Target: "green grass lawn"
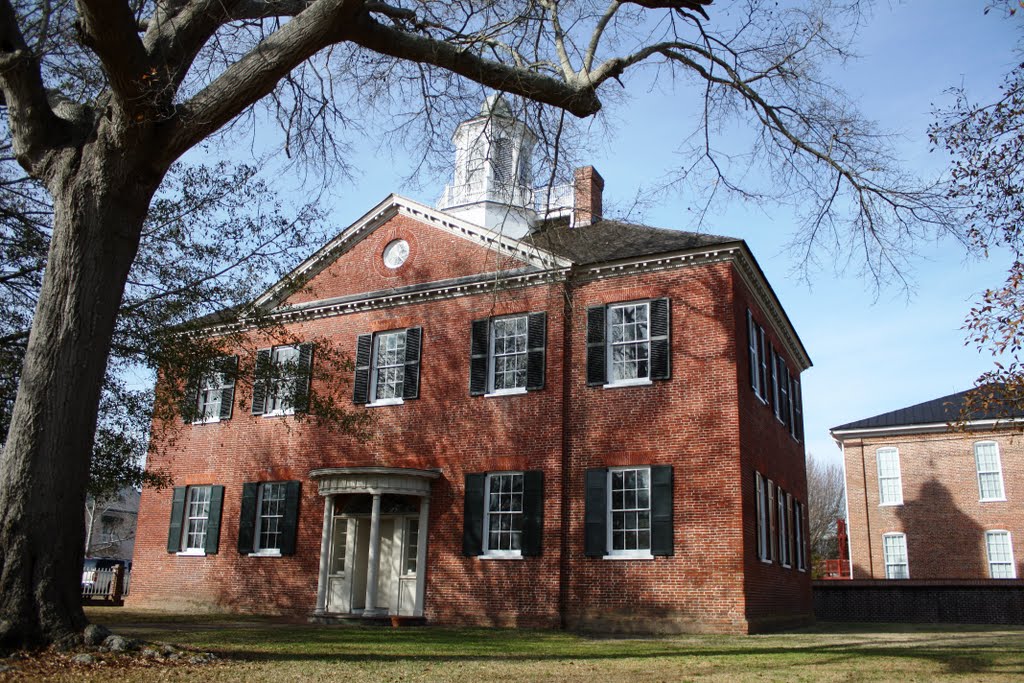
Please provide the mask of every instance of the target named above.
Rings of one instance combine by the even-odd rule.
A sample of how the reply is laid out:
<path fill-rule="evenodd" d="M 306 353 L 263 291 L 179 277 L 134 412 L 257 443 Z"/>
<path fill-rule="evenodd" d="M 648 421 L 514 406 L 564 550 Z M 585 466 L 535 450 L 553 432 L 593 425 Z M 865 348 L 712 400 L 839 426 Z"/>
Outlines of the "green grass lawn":
<path fill-rule="evenodd" d="M 120 634 L 151 641 L 163 641 L 218 654 L 219 661 L 211 665 L 120 668 L 115 672 L 104 666 L 80 667 L 52 674 L 58 680 L 98 680 L 279 681 L 295 680 L 422 681 L 644 681 L 726 680 L 847 681 L 872 680 L 927 681 L 940 679 L 1017 680 L 1024 678 L 1024 629 L 1009 627 L 824 624 L 794 632 L 763 636 L 685 636 L 638 638 L 598 637 L 551 631 L 411 627 L 396 630 L 376 627 L 321 626 L 242 617 L 171 615 L 111 608 L 90 608 L 89 617 Z"/>

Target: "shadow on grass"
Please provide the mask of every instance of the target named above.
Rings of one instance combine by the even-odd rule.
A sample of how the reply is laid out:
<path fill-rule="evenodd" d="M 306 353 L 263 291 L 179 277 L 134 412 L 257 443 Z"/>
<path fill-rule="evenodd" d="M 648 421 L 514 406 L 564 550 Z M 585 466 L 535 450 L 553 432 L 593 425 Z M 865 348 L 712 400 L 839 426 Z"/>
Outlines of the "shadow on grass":
<path fill-rule="evenodd" d="M 825 624 L 784 634 L 753 636 L 700 635 L 645 638 L 621 638 L 550 631 L 425 627 L 395 630 L 365 626 L 318 626 L 253 617 L 197 617 L 191 621 L 137 614 L 137 621 L 116 619 L 108 622 L 117 632 L 147 640 L 162 640 L 215 652 L 226 661 L 279 663 L 376 664 L 544 663 L 646 659 L 684 663 L 688 660 L 740 668 L 813 666 L 855 671 L 867 663 L 882 670 L 897 662 L 929 662 L 945 674 L 995 674 L 1024 677 L 1024 629 L 1011 627 L 867 624 Z"/>

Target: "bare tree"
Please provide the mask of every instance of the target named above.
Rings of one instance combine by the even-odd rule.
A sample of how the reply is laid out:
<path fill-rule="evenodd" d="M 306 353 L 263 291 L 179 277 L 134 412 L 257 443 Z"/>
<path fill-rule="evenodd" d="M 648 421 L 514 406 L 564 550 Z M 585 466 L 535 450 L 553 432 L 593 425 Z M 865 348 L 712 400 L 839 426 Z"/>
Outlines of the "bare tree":
<path fill-rule="evenodd" d="M 838 463 L 815 458 L 812 454 L 808 454 L 806 468 L 808 492 L 809 538 L 813 562 L 822 559 L 834 559 L 838 557 L 838 548 L 836 544 L 836 521 L 846 517 L 846 494 L 844 472 L 842 465 Z"/>
<path fill-rule="evenodd" d="M 892 165 L 886 142 L 819 72 L 823 60 L 846 57 L 862 13 L 860 0 L 746 0 L 711 9 L 711 0 L 615 0 L 603 5 L 571 0 L 471 3 L 423 0 L 82 0 L 67 2 L 0 0 L 0 85 L 16 160 L 53 198 L 52 236 L 0 470 L 0 641 L 16 645 L 75 638 L 85 624 L 77 587 L 82 551 L 85 486 L 102 382 L 125 284 L 137 252 L 147 210 L 171 163 L 263 102 L 284 127 L 286 151 L 345 168 L 346 134 L 359 129 L 361 116 L 392 116 L 436 128 L 436 115 L 480 93 L 472 82 L 585 117 L 600 111 L 599 90 L 647 64 L 667 78 L 696 83 L 703 112 L 698 128 L 699 163 L 716 178 L 716 187 L 743 193 L 742 180 L 750 164 L 766 165 L 773 174 L 773 193 L 750 192 L 748 196 L 796 199 L 807 203 L 802 246 L 843 244 L 861 255 L 869 271 L 881 277 L 897 268 L 905 241 L 925 231 L 950 229 L 940 193 L 904 178 Z M 736 118 L 753 124 L 754 146 L 743 160 L 719 152 L 712 141 Z"/>

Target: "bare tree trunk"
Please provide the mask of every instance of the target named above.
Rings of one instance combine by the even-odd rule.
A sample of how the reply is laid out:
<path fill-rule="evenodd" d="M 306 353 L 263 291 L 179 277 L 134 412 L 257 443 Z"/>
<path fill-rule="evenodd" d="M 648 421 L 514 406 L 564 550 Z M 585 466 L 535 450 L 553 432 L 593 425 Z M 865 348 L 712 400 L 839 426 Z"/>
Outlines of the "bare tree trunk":
<path fill-rule="evenodd" d="M 102 127 L 93 141 L 80 149 L 65 149 L 51 162 L 48 183 L 55 207 L 53 235 L 0 471 L 0 644 L 20 647 L 76 640 L 87 622 L 81 607 L 80 578 L 84 549 L 84 508 L 98 402 L 116 318 L 129 269 L 136 254 L 143 218 L 159 178 L 139 160 L 141 144 L 128 149 L 104 139 Z"/>

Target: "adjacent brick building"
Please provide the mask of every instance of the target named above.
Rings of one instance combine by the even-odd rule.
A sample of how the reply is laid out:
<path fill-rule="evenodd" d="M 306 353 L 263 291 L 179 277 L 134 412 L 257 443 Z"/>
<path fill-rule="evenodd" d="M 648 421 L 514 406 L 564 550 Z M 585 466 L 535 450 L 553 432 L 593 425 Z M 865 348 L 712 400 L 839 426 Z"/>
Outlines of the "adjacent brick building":
<path fill-rule="evenodd" d="M 432 623 L 647 630 L 753 632 L 812 620 L 806 537 L 806 491 L 799 377 L 811 360 L 747 246 L 739 239 L 645 227 L 602 219 L 602 180 L 593 168 L 577 170 L 574 187 L 535 203 L 528 173 L 533 134 L 512 118 L 500 98 L 456 131 L 456 174 L 437 210 L 392 194 L 253 303 L 256 309 L 302 343 L 263 347 L 252 362 L 230 355 L 191 388 L 198 415 L 150 465 L 173 473 L 175 489 L 143 492 L 130 601 L 134 605 L 307 614 L 326 619 L 342 615 L 422 617 Z M 346 401 L 373 417 L 365 441 L 296 418 L 311 399 Z M 333 382 L 312 372 L 327 347 L 351 352 L 355 368 Z M 242 320 L 220 320 L 208 330 L 245 329 Z M 249 385 L 234 373 L 255 366 Z M 250 330 L 257 347 L 265 332 Z"/>
<path fill-rule="evenodd" d="M 849 544 L 854 579 L 968 580 L 1020 579 L 1024 550 L 1020 545 L 1024 532 L 1024 445 L 1019 429 L 1020 417 L 978 411 L 961 417 L 966 391 L 832 428 L 831 433 L 844 450 L 849 516 Z M 964 420 L 957 430 L 949 425 Z"/>

